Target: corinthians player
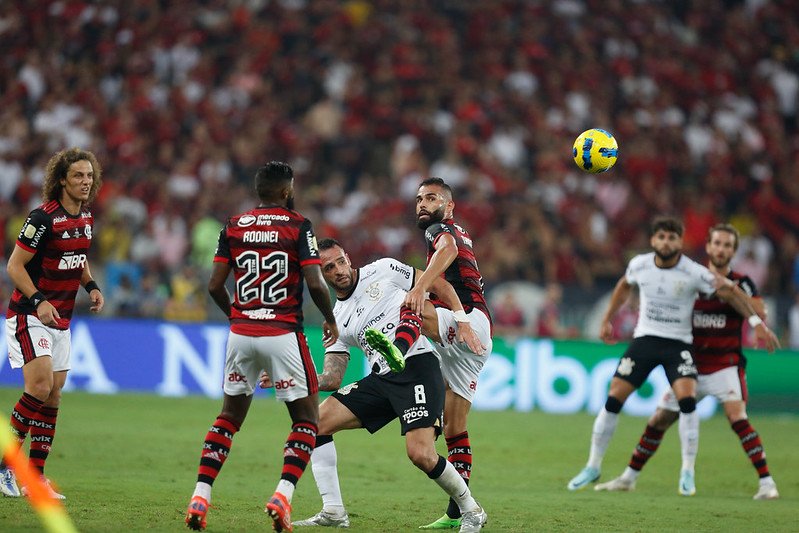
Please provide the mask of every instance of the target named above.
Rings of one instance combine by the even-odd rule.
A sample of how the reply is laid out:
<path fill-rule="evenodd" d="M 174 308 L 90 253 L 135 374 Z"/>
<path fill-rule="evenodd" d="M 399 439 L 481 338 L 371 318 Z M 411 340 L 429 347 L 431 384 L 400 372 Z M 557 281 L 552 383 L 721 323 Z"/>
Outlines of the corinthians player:
<path fill-rule="evenodd" d="M 338 340 L 326 349 L 324 371 L 319 377 L 319 390 L 334 390 L 340 386 L 349 358 L 349 349 L 355 347 L 363 350 L 373 371 L 368 376 L 335 392 L 321 404 L 317 445 L 312 456 L 312 470 L 323 499 L 323 510 L 315 516 L 293 525 L 349 527 L 349 520 L 343 505 L 336 470 L 336 451 L 331 435 L 339 430 L 365 428 L 372 434 L 399 416 L 408 458 L 457 502 L 463 515 L 460 532 L 479 531 L 488 519 L 486 513 L 474 499 L 469 488 L 453 466 L 435 451 L 434 441 L 441 430 L 445 388 L 438 360 L 429 341 L 420 334 L 419 321 L 399 316 L 407 291 L 412 288 L 420 271 L 390 258 L 384 258 L 358 269 L 353 268 L 344 250 L 338 242 L 328 238 L 319 243 L 322 272 L 326 280 L 334 289 L 338 298 L 333 311 L 341 330 Z M 365 332 L 372 328 L 383 333 L 397 345 L 400 338 L 405 338 L 408 345 L 403 362 L 395 367 L 402 372 L 394 373 L 381 354 L 369 347 Z M 455 311 L 464 310 L 453 288 L 442 277 L 434 283 L 434 290 Z M 481 345 L 466 321 L 460 325 L 459 334 L 468 345 L 476 349 Z M 436 317 L 431 305 L 425 315 Z M 434 338 L 438 328 L 435 324 L 431 329 Z"/>
<path fill-rule="evenodd" d="M 692 319 L 694 303 L 699 294 L 721 297 L 754 327 L 758 338 L 771 350 L 777 343 L 776 338 L 757 315 L 745 293 L 732 281 L 716 274 L 682 254 L 683 224 L 674 218 L 658 217 L 653 221 L 650 232 L 650 245 L 654 251 L 633 257 L 614 290 L 601 324 L 600 337 L 609 344 L 612 340 L 612 318 L 629 296 L 633 285 L 638 285 L 640 296 L 640 310 L 632 341 L 622 357 L 612 379 L 605 407 L 600 410 L 594 423 L 588 462 L 581 472 L 568 483 L 567 488 L 572 491 L 582 489 L 599 478 L 602 460 L 616 428 L 619 413 L 626 399 L 643 384 L 651 371 L 659 365 L 663 366 L 679 408 L 681 446 L 685 453 L 697 453 L 699 420 L 696 411 L 696 390 L 697 370 L 692 354 Z M 680 477 L 679 494 L 692 496 L 695 492 L 693 471 L 683 470 Z"/>
<path fill-rule="evenodd" d="M 737 435 L 746 454 L 759 476 L 759 488 L 753 499 L 759 500 L 776 499 L 779 495 L 776 484 L 770 474 L 760 436 L 749 422 L 746 411 L 747 396 L 745 370 L 746 360 L 742 350 L 743 317 L 729 304 L 718 298 L 700 298 L 695 302 L 693 313 L 694 356 L 699 374 L 697 388 L 697 401 L 708 395 L 714 396 L 721 403 L 732 428 Z M 649 458 L 657 451 L 665 431 L 678 419 L 679 408 L 672 391 L 667 391 L 640 438 L 627 467 L 620 477 L 596 486 L 595 490 L 622 491 L 634 490 L 637 478 Z M 738 248 L 740 234 L 731 224 L 717 224 L 709 229 L 706 246 L 710 270 L 726 277 L 739 285 L 751 298 L 751 303 L 758 316 L 750 318 L 750 323 L 759 323 L 766 315 L 764 304 L 753 281 L 749 277 L 731 269 L 730 263 Z M 697 449 L 693 448 L 684 454 L 682 469 L 693 473 Z"/>

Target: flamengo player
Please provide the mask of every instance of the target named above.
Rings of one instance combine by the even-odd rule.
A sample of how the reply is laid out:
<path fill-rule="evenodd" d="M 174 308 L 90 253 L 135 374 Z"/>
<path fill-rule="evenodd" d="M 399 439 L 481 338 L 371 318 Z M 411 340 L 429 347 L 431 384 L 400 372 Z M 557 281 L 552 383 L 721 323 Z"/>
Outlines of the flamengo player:
<path fill-rule="evenodd" d="M 431 291 L 432 281 L 442 276 L 454 287 L 465 312 L 455 313 L 438 302 L 434 293 L 429 296 L 436 306 L 441 342 L 435 347 L 441 358 L 442 373 L 447 387 L 444 414 L 444 433 L 448 449 L 448 458 L 468 485 L 472 467 L 472 455 L 467 426 L 467 418 L 477 386 L 478 376 L 492 347 L 492 327 L 491 318 L 483 292 L 483 283 L 468 232 L 454 221 L 454 203 L 451 189 L 442 179 L 433 177 L 421 182 L 416 199 L 417 226 L 424 231 L 427 245 L 427 267 L 406 297 L 405 304 L 418 314 L 422 313 L 427 291 Z M 457 527 L 461 518 L 458 507 L 451 498 L 445 515 L 421 529 L 447 529 Z M 484 350 L 477 355 L 465 343 L 457 342 L 458 323 L 469 321 Z"/>
<path fill-rule="evenodd" d="M 759 500 L 779 498 L 777 487 L 769 471 L 761 439 L 748 420 L 746 410 L 747 393 L 745 372 L 746 360 L 742 352 L 742 339 L 743 317 L 729 304 L 717 298 L 700 298 L 695 303 L 693 313 L 694 356 L 698 369 L 697 400 L 708 395 L 715 396 L 723 406 L 726 415 L 744 450 L 759 476 L 759 489 L 753 498 Z M 622 491 L 634 490 L 638 476 L 648 460 L 658 449 L 664 433 L 678 418 L 679 408 L 672 392 L 668 391 L 651 417 L 626 469 L 620 477 L 596 486 L 595 490 Z M 709 260 L 708 268 L 738 284 L 751 299 L 751 304 L 758 314 L 751 322 L 757 323 L 765 317 L 765 308 L 754 283 L 749 277 L 731 270 L 730 263 L 739 245 L 739 232 L 730 224 L 717 224 L 709 229 L 706 250 Z M 682 469 L 693 472 L 696 455 L 693 447 L 684 453 Z"/>
<path fill-rule="evenodd" d="M 266 505 L 265 511 L 272 518 L 275 531 L 291 531 L 290 504 L 297 483 L 304 471 L 315 445 L 319 415 L 318 403 L 318 379 L 302 328 L 303 279 L 307 282 L 310 294 L 325 319 L 323 326 L 325 346 L 335 342 L 338 332 L 327 287 L 321 274 L 318 250 L 311 223 L 293 208 L 293 171 L 286 163 L 271 162 L 256 171 L 255 188 L 261 202 L 259 207 L 231 218 L 221 232 L 208 290 L 215 302 L 231 320 L 226 357 L 223 408 L 205 437 L 196 485 L 186 516 L 187 527 L 197 530 L 204 529 L 211 496 L 211 488 L 230 451 L 233 437 L 245 420 L 261 370 L 266 370 L 276 384 L 276 398 L 285 402 L 292 421 L 292 427 L 285 444 L 282 473 L 275 492 Z M 232 269 L 235 279 L 235 296 L 232 304 L 224 284 Z"/>
<path fill-rule="evenodd" d="M 75 148 L 56 153 L 48 162 L 43 185 L 43 204 L 31 212 L 22 228 L 7 266 L 8 274 L 15 286 L 7 311 L 6 332 L 11 368 L 23 368 L 24 393 L 13 409 L 11 420 L 12 429 L 21 445 L 29 431 L 31 435 L 30 460 L 42 473 L 54 438 L 62 388 L 70 368 L 70 322 L 78 289 L 82 285 L 89 293 L 92 312 L 100 312 L 104 303 L 103 297 L 90 272 L 87 255 L 92 238 L 93 217 L 85 206 L 95 198 L 101 185 L 101 168 L 93 153 Z M 5 496 L 20 497 L 12 470 L 1 464 L 0 469 L 0 490 Z M 50 488 L 50 495 L 63 500 L 63 495 Z"/>

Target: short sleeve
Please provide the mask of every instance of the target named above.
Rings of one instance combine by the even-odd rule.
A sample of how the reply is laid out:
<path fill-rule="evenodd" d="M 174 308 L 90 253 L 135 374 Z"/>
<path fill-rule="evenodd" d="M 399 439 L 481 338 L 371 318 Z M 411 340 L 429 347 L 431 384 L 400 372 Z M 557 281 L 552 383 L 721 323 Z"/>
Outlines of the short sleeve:
<path fill-rule="evenodd" d="M 304 219 L 301 225 L 298 241 L 298 255 L 301 267 L 311 264 L 319 264 L 320 260 L 317 242 L 310 220 Z"/>
<path fill-rule="evenodd" d="M 697 290 L 702 294 L 709 295 L 716 292 L 715 277 L 713 273 L 708 268 L 701 265 L 697 264 L 698 282 Z"/>
<path fill-rule="evenodd" d="M 230 246 L 227 237 L 228 222 L 220 232 L 214 258 L 214 262 L 232 263 L 232 259 L 230 251 Z"/>
<path fill-rule="evenodd" d="M 743 276 L 738 282 L 741 289 L 749 296 L 753 298 L 757 298 L 761 296 L 754 282 L 751 278 L 747 276 Z"/>
<path fill-rule="evenodd" d="M 434 249 L 436 240 L 443 234 L 446 233 L 453 234 L 452 229 L 448 226 L 442 223 L 434 223 L 428 227 L 425 231 L 425 238 L 429 249 Z"/>
<path fill-rule="evenodd" d="M 638 285 L 639 280 L 636 275 L 639 269 L 635 268 L 635 257 L 628 264 L 627 268 L 625 272 L 625 279 L 629 285 Z"/>
<path fill-rule="evenodd" d="M 413 287 L 415 280 L 415 269 L 408 265 L 392 258 L 384 258 L 375 262 L 379 269 L 384 272 L 384 276 L 403 291 L 408 291 Z"/>
<path fill-rule="evenodd" d="M 34 254 L 46 240 L 50 233 L 52 228 L 52 222 L 49 216 L 40 209 L 36 209 L 30 213 L 20 231 L 17 241 L 18 246 Z"/>

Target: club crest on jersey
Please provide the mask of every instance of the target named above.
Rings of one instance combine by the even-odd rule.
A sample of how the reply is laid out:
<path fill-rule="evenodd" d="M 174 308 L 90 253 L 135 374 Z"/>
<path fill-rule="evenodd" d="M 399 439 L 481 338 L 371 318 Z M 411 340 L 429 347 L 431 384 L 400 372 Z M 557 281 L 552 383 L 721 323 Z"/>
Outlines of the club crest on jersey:
<path fill-rule="evenodd" d="M 382 296 L 383 292 L 379 285 L 379 282 L 372 282 L 368 287 L 366 291 L 367 296 L 372 300 L 375 301 L 379 300 Z"/>
<path fill-rule="evenodd" d="M 92 228 L 90 225 L 86 225 L 84 228 L 84 233 L 87 239 L 92 239 Z"/>
<path fill-rule="evenodd" d="M 256 221 L 256 217 L 253 215 L 244 215 L 238 219 L 237 225 L 241 227 L 247 227 L 253 225 Z"/>
<path fill-rule="evenodd" d="M 685 281 L 681 280 L 675 282 L 674 287 L 675 296 L 679 297 L 680 296 L 684 295 L 687 287 L 687 283 Z"/>

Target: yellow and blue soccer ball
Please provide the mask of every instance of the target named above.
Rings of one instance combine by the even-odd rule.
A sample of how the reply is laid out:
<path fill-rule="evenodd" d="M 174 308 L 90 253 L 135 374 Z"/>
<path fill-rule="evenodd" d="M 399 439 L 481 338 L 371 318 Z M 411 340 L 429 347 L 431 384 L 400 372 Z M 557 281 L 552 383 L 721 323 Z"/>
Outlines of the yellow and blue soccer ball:
<path fill-rule="evenodd" d="M 578 167 L 582 170 L 591 173 L 600 173 L 605 172 L 611 168 L 616 163 L 618 154 L 618 147 L 617 142 L 613 135 L 607 131 L 599 128 L 594 128 L 586 131 L 579 135 L 575 141 L 573 147 L 573 158 Z"/>

